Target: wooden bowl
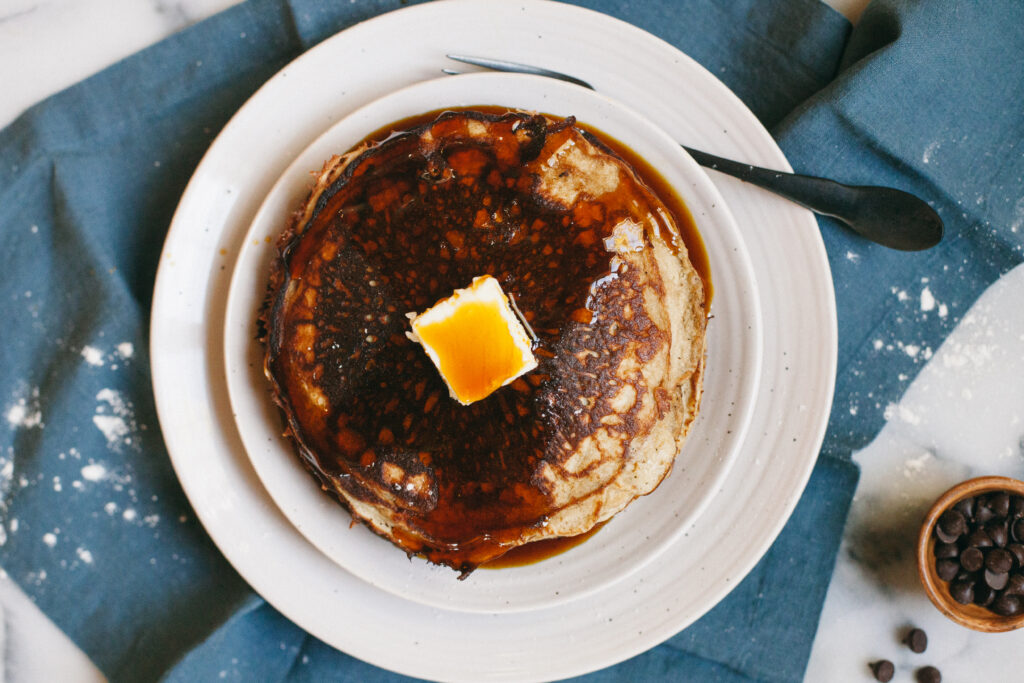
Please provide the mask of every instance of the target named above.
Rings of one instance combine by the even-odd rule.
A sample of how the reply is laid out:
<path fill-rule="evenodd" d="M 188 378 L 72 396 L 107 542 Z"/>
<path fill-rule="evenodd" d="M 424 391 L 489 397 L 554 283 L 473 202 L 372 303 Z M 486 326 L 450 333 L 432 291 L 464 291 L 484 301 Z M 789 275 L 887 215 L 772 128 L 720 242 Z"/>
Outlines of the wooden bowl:
<path fill-rule="evenodd" d="M 967 480 L 951 488 L 938 498 L 927 514 L 920 530 L 917 551 L 917 562 L 920 579 L 930 600 L 944 615 L 961 625 L 980 632 L 1004 632 L 1024 627 L 1024 613 L 1011 617 L 1001 616 L 975 604 L 962 605 L 953 599 L 949 591 L 949 584 L 938 577 L 935 567 L 934 549 L 935 543 L 934 527 L 940 515 L 962 499 L 1000 490 L 1014 494 L 1024 496 L 1024 481 L 1003 477 L 989 476 Z"/>

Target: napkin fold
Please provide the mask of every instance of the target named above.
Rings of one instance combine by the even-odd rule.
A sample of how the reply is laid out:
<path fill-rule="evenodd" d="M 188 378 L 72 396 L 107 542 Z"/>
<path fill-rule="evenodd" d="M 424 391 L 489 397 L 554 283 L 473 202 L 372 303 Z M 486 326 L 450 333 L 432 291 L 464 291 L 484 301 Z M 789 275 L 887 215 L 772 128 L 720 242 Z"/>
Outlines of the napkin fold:
<path fill-rule="evenodd" d="M 398 680 L 402 678 L 338 652 L 298 628 L 261 600 L 229 566 L 197 523 L 170 467 L 155 418 L 147 355 L 148 309 L 162 241 L 183 188 L 208 144 L 247 97 L 282 66 L 317 42 L 354 23 L 406 4 L 395 0 L 325 3 L 312 0 L 249 0 L 162 42 L 35 106 L 0 133 L 0 306 L 5 330 L 0 350 L 0 458 L 0 565 L 112 680 Z M 887 184 L 913 191 L 931 201 L 947 223 L 947 238 L 939 248 L 920 254 L 895 253 L 865 242 L 828 219 L 820 220 L 836 285 L 840 332 L 838 387 L 825 445 L 805 494 L 778 540 L 748 577 L 708 615 L 659 647 L 585 680 L 793 681 L 802 678 L 857 473 L 849 455 L 876 435 L 901 392 L 983 288 L 1024 258 L 1024 69 L 1024 6 L 1016 2 L 877 2 L 868 8 L 856 29 L 817 0 L 590 2 L 579 3 L 638 24 L 687 52 L 729 85 L 774 133 L 796 170 L 862 184 Z"/>

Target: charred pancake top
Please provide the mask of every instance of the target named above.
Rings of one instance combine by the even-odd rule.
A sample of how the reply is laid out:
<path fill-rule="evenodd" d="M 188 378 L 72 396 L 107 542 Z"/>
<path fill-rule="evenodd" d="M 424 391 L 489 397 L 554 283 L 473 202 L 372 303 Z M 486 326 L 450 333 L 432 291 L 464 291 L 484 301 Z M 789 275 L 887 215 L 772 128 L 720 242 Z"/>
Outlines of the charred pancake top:
<path fill-rule="evenodd" d="M 406 550 L 465 571 L 524 542 L 584 532 L 656 487 L 668 471 L 699 405 L 705 319 L 704 287 L 689 261 L 671 213 L 620 157 L 574 123 L 516 111 L 502 115 L 464 111 L 443 113 L 436 120 L 327 161 L 305 205 L 280 238 L 264 320 L 267 333 L 266 371 L 301 459 L 320 482 L 369 527 Z M 409 312 L 422 311 L 482 274 L 496 278 L 536 334 L 537 369 L 468 407 L 454 400 L 424 350 L 407 337 Z"/>

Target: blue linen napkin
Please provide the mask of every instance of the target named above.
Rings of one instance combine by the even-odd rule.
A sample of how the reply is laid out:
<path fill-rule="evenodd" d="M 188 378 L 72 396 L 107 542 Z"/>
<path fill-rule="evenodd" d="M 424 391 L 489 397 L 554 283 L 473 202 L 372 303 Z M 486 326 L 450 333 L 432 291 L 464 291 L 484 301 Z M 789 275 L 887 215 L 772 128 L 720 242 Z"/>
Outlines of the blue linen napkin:
<path fill-rule="evenodd" d="M 305 633 L 257 597 L 227 564 L 198 525 L 173 475 L 156 423 L 148 369 L 146 330 L 155 268 L 173 209 L 203 151 L 230 116 L 259 85 L 296 55 L 342 28 L 403 4 L 396 0 L 325 3 L 314 0 L 250 0 L 142 52 L 34 107 L 0 134 L 0 305 L 5 329 L 0 356 L 0 511 L 0 564 L 112 680 L 398 680 L 402 678 L 341 654 Z M 793 681 L 802 677 L 857 475 L 849 454 L 867 443 L 882 426 L 885 412 L 984 287 L 1024 258 L 1024 69 L 1024 4 L 879 1 L 868 9 L 852 34 L 846 20 L 813 0 L 713 2 L 587 0 L 579 3 L 628 20 L 679 46 L 726 82 L 775 133 L 795 169 L 853 182 L 901 186 L 929 199 L 947 222 L 948 238 L 938 249 L 915 255 L 890 252 L 854 237 L 832 221 L 821 220 L 836 283 L 840 331 L 838 388 L 825 447 L 803 498 L 779 539 L 747 579 L 710 613 L 667 643 L 586 680 Z"/>

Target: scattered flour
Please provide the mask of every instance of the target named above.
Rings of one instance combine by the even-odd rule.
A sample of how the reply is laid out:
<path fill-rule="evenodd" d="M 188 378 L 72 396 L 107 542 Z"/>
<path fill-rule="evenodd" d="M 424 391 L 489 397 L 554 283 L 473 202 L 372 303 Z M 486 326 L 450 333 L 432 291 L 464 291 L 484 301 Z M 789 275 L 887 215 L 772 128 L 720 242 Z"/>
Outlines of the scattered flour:
<path fill-rule="evenodd" d="M 927 312 L 933 310 L 936 306 L 936 301 L 929 287 L 924 287 L 920 296 L 920 307 L 922 311 Z"/>
<path fill-rule="evenodd" d="M 57 538 L 55 534 L 49 532 L 43 535 L 42 540 L 44 544 L 51 548 L 55 547 L 57 543 Z"/>
<path fill-rule="evenodd" d="M 861 256 L 853 251 L 846 251 L 846 259 L 852 262 L 855 263 L 859 262 Z"/>
<path fill-rule="evenodd" d="M 903 468 L 903 473 L 906 478 L 911 479 L 922 472 L 925 468 L 927 464 L 933 457 L 931 453 L 926 451 L 919 456 L 905 460 Z"/>
<path fill-rule="evenodd" d="M 137 512 L 131 508 L 129 508 L 124 510 L 122 514 L 123 519 L 129 522 L 135 520 L 137 516 Z"/>
<path fill-rule="evenodd" d="M 946 304 L 939 304 L 938 309 L 938 315 L 941 319 L 947 317 L 948 313 L 948 308 Z"/>
<path fill-rule="evenodd" d="M 106 388 L 97 393 L 96 398 L 100 403 L 96 408 L 96 413 L 93 417 L 93 423 L 103 434 L 107 441 L 107 447 L 119 452 L 122 446 L 134 446 L 134 433 L 137 427 L 134 418 L 133 408 L 130 403 L 126 402 L 118 391 Z"/>
<path fill-rule="evenodd" d="M 134 354 L 134 348 L 132 342 L 123 342 L 117 345 L 117 353 L 122 359 L 126 360 L 131 358 Z"/>
<path fill-rule="evenodd" d="M 93 463 L 81 468 L 81 475 L 86 481 L 97 482 L 106 478 L 107 474 L 107 469 L 101 464 Z"/>
<path fill-rule="evenodd" d="M 0 511 L 6 510 L 7 504 L 6 496 L 7 497 L 14 485 L 14 454 L 12 448 L 8 448 L 7 456 L 0 456 Z"/>
<path fill-rule="evenodd" d="M 39 387 L 30 389 L 27 396 L 23 395 L 12 397 L 12 402 L 7 408 L 5 414 L 9 425 L 12 429 L 21 428 L 31 429 L 44 427 L 39 401 Z"/>
<path fill-rule="evenodd" d="M 81 351 L 81 355 L 88 364 L 95 367 L 100 367 L 104 365 L 104 358 L 103 353 L 101 350 L 91 346 L 85 346 Z"/>
<path fill-rule="evenodd" d="M 92 564 L 94 559 L 92 553 L 88 550 L 79 546 L 76 550 L 77 555 L 81 561 L 87 564 Z"/>
<path fill-rule="evenodd" d="M 884 410 L 884 418 L 887 422 L 897 418 L 906 423 L 912 425 L 919 425 L 922 421 L 921 416 L 916 413 L 906 406 L 902 404 L 889 403 Z"/>
<path fill-rule="evenodd" d="M 107 514 L 113 516 L 116 512 L 118 507 L 115 502 L 111 501 L 112 502 L 107 502 L 104 506 L 104 510 Z"/>
<path fill-rule="evenodd" d="M 940 147 L 940 141 L 936 140 L 927 145 L 923 152 L 922 159 L 923 164 L 930 164 L 933 153 Z"/>

